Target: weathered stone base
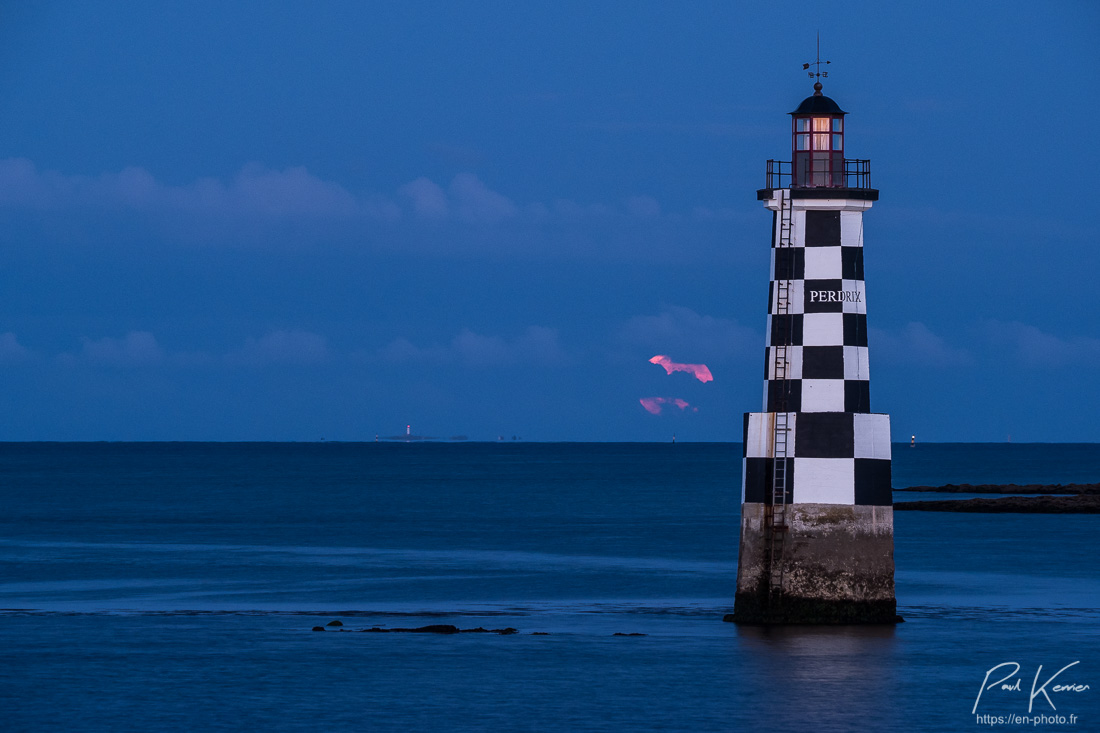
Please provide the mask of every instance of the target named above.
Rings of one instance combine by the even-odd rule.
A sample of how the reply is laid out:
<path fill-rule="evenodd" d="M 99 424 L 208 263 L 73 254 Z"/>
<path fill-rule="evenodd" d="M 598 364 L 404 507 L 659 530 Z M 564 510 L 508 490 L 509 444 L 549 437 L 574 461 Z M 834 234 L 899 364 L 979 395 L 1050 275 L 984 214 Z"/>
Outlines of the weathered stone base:
<path fill-rule="evenodd" d="M 782 592 L 768 602 L 767 544 L 764 529 L 765 504 L 745 503 L 742 507 L 742 522 L 737 587 L 732 622 L 751 624 L 873 624 L 896 623 L 893 548 L 893 509 L 888 506 L 819 504 L 793 504 L 788 507 L 788 533 L 783 549 L 784 582 Z"/>

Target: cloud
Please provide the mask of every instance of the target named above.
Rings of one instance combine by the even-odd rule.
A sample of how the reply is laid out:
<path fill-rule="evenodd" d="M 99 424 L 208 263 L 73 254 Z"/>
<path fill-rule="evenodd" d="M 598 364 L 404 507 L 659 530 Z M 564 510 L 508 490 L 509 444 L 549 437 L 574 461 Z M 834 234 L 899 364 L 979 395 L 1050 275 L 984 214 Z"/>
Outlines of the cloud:
<path fill-rule="evenodd" d="M 419 218 L 439 220 L 452 218 L 471 223 L 492 223 L 520 216 L 520 210 L 509 198 L 488 188 L 475 174 L 462 173 L 455 176 L 446 190 L 431 180 L 421 177 L 401 187 L 398 193 L 411 203 L 414 212 Z M 545 217 L 546 206 L 533 205 L 526 209 L 536 218 Z"/>
<path fill-rule="evenodd" d="M 173 186 L 159 182 L 145 169 L 129 166 L 117 173 L 105 173 L 97 177 L 65 174 L 54 171 L 39 171 L 32 162 L 24 159 L 0 159 L 0 206 L 46 210 L 81 209 L 121 209 L 133 211 L 225 216 L 362 218 L 392 220 L 400 216 L 400 208 L 385 198 L 357 196 L 336 183 L 319 178 L 300 166 L 275 171 L 254 163 L 247 165 L 228 183 L 211 178 L 201 178 L 187 185 Z"/>
<path fill-rule="evenodd" d="M 663 405 L 671 405 L 677 407 L 682 411 L 691 406 L 687 401 L 680 398 L 660 397 L 648 397 L 646 398 L 640 398 L 639 402 L 647 412 L 655 415 L 660 414 L 663 410 Z M 698 412 L 698 408 L 692 408 L 692 412 Z"/>
<path fill-rule="evenodd" d="M 14 334 L 10 332 L 0 333 L 0 364 L 14 364 L 23 362 L 32 358 L 32 353 L 20 344 Z"/>
<path fill-rule="evenodd" d="M 583 205 L 569 199 L 558 199 L 553 202 L 552 211 L 561 221 L 574 222 L 587 219 L 596 220 L 607 220 L 616 216 L 617 212 L 613 207 L 600 203 L 595 203 Z"/>
<path fill-rule="evenodd" d="M 651 219 L 659 217 L 661 213 L 661 208 L 657 200 L 650 196 L 634 196 L 626 199 L 626 209 L 631 216 L 644 219 Z"/>
<path fill-rule="evenodd" d="M 569 362 L 568 356 L 560 344 L 558 330 L 539 326 L 531 326 L 520 335 L 513 339 L 478 334 L 465 328 L 447 344 L 418 347 L 406 338 L 398 338 L 375 353 L 377 358 L 392 363 L 456 363 L 475 368 L 503 367 L 524 364 L 536 364 L 546 366 L 560 365 Z"/>
<path fill-rule="evenodd" d="M 447 361 L 451 356 L 446 346 L 437 346 L 422 348 L 415 345 L 403 336 L 391 342 L 376 352 L 376 356 L 383 361 L 396 364 L 402 364 L 416 362 L 433 362 L 442 363 Z"/>
<path fill-rule="evenodd" d="M 164 365 L 189 368 L 206 368 L 222 365 L 231 366 L 260 366 L 276 364 L 311 365 L 326 363 L 334 358 L 323 335 L 299 330 L 276 330 L 259 337 L 247 337 L 241 347 L 228 352 L 186 351 L 170 352 L 160 346 L 153 334 L 145 331 L 133 331 L 121 338 L 106 337 L 95 339 L 85 337 L 81 339 L 82 349 L 76 354 L 60 354 L 57 358 L 67 364 L 84 363 L 124 367 L 135 367 Z M 0 363 L 5 358 L 6 335 L 0 335 Z"/>
<path fill-rule="evenodd" d="M 474 175 L 469 173 L 464 173 L 455 176 L 450 185 L 449 191 L 459 217 L 467 221 L 478 222 L 494 222 L 517 216 L 517 208 L 509 198 L 491 190 Z"/>
<path fill-rule="evenodd" d="M 670 306 L 656 316 L 639 316 L 629 319 L 619 330 L 616 340 L 619 345 L 632 350 L 643 348 L 650 353 L 663 353 L 674 352 L 698 354 L 711 363 L 747 360 L 757 360 L 762 357 L 764 346 L 764 335 L 733 320 L 701 315 L 685 307 Z"/>
<path fill-rule="evenodd" d="M 155 365 L 164 361 L 165 353 L 151 333 L 144 331 L 131 331 L 122 339 L 106 337 L 100 339 L 82 338 L 82 349 L 78 357 L 91 363 L 114 366 L 133 367 Z"/>
<path fill-rule="evenodd" d="M 147 171 L 137 166 L 92 177 L 39 169 L 27 159 L 0 159 L 0 206 L 48 210 L 76 208 L 103 208 L 150 212 L 175 212 L 196 215 L 242 215 L 268 217 L 309 217 L 362 218 L 392 221 L 401 218 L 401 208 L 391 197 L 358 195 L 335 182 L 324 180 L 300 166 L 274 171 L 254 162 L 247 165 L 228 182 L 206 177 L 185 185 L 171 186 L 158 181 Z M 408 204 L 415 216 L 426 219 L 455 218 L 466 222 L 491 223 L 517 217 L 522 212 L 510 198 L 490 188 L 471 172 L 456 175 L 446 189 L 422 176 L 398 188 L 397 197 Z M 534 203 L 524 210 L 543 217 L 551 208 Z M 632 206 L 650 211 L 657 203 L 653 200 Z"/>
<path fill-rule="evenodd" d="M 674 372 L 686 372 L 691 374 L 704 383 L 713 381 L 713 377 L 708 367 L 704 364 L 690 364 L 674 362 L 667 356 L 663 355 L 657 355 L 648 360 L 649 362 L 663 367 L 669 376 Z"/>
<path fill-rule="evenodd" d="M 368 212 L 360 210 L 360 203 L 355 196 L 336 183 L 325 181 L 311 174 L 303 167 L 293 167 L 280 171 L 266 169 L 257 164 L 248 165 L 238 174 L 229 188 L 222 190 L 217 182 L 209 181 L 210 189 L 228 202 L 231 206 L 235 204 L 244 210 L 270 215 L 291 216 L 351 216 Z"/>
<path fill-rule="evenodd" d="M 416 214 L 420 217 L 428 219 L 442 219 L 447 217 L 450 207 L 446 192 L 439 186 L 427 178 L 421 177 L 399 188 L 398 193 L 410 201 Z"/>
<path fill-rule="evenodd" d="M 1100 339 L 1084 336 L 1065 339 L 1043 331 L 1036 327 L 1018 322 L 1007 322 L 989 320 L 982 323 L 981 327 L 990 343 L 1009 347 L 1020 362 L 1025 366 L 1039 368 L 1071 366 L 1079 368 L 1100 367 Z"/>
<path fill-rule="evenodd" d="M 336 182 L 319 177 L 300 165 L 274 170 L 257 163 L 249 163 L 227 182 L 208 176 L 177 186 L 158 181 L 148 170 L 134 166 L 93 176 L 38 169 L 32 161 L 20 158 L 0 159 L 0 207 L 44 211 L 81 210 L 185 215 L 192 217 L 244 217 L 254 219 L 318 219 L 342 221 L 396 221 L 408 214 L 420 219 L 490 224 L 513 220 L 528 222 L 573 222 L 583 219 L 631 218 L 651 221 L 662 216 L 661 204 L 651 196 L 630 196 L 617 207 L 599 203 L 581 204 L 561 198 L 549 203 L 531 202 L 519 207 L 511 198 L 490 188 L 473 172 L 458 173 L 445 187 L 423 176 L 401 185 L 393 195 L 357 193 Z"/>
<path fill-rule="evenodd" d="M 911 322 L 898 332 L 892 332 L 873 328 L 869 328 L 869 342 L 871 359 L 881 359 L 887 363 L 943 367 L 965 366 L 972 364 L 974 360 L 969 350 L 949 346 L 942 338 L 931 331 L 925 324 L 918 322 Z"/>
<path fill-rule="evenodd" d="M 242 348 L 227 355 L 227 361 L 234 364 L 258 365 L 273 364 L 311 365 L 327 362 L 331 357 L 325 337 L 315 333 L 297 330 L 278 330 L 267 334 L 260 338 L 248 338 Z"/>

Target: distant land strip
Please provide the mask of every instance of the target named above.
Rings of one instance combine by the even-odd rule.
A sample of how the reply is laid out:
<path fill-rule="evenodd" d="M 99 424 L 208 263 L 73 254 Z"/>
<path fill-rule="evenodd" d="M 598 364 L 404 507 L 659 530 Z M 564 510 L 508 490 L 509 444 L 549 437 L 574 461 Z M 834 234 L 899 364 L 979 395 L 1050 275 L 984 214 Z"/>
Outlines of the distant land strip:
<path fill-rule="evenodd" d="M 983 493 L 1006 494 L 1055 494 L 1100 495 L 1100 483 L 1090 483 L 1088 484 L 1055 484 L 1051 485 L 1039 484 L 1018 485 L 1014 484 L 982 484 L 978 485 L 962 484 L 949 484 L 937 487 L 925 486 L 915 486 L 893 490 L 897 491 L 939 493 Z"/>

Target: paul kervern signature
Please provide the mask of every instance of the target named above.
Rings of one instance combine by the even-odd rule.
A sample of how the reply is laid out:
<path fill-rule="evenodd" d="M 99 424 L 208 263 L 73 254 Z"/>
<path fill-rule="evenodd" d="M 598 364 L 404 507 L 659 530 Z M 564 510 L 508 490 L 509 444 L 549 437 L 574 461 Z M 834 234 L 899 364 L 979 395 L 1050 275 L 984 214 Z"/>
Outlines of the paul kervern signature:
<path fill-rule="evenodd" d="M 974 703 L 972 714 L 976 713 L 983 694 L 997 687 L 999 692 L 1024 692 L 1021 679 L 1018 675 L 1022 666 L 1016 662 L 1005 662 L 992 667 L 987 671 Z M 1074 682 L 1051 685 L 1063 672 L 1080 663 L 1079 660 L 1066 665 L 1040 685 L 1039 680 L 1043 667 L 1039 665 L 1032 682 L 1028 700 L 1028 713 L 1031 713 L 1036 697 L 1043 696 L 1053 711 L 1057 709 L 1049 693 L 1082 692 L 1090 689 L 1090 685 Z M 1012 669 L 1000 679 L 990 682 L 990 677 L 1004 668 Z"/>

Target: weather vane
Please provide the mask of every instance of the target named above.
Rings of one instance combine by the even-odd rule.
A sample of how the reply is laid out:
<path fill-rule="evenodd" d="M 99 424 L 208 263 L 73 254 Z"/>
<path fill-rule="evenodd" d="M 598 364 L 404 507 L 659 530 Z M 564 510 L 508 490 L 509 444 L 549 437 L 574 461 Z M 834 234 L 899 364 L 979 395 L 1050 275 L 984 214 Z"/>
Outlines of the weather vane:
<path fill-rule="evenodd" d="M 823 61 L 820 58 L 820 35 L 818 32 L 817 41 L 817 61 L 803 64 L 803 69 L 807 70 L 812 66 L 816 66 L 816 71 L 810 71 L 808 75 L 812 78 L 815 77 L 828 78 L 828 71 L 821 71 L 821 65 L 826 64 L 827 65 L 831 63 L 829 60 Z"/>

